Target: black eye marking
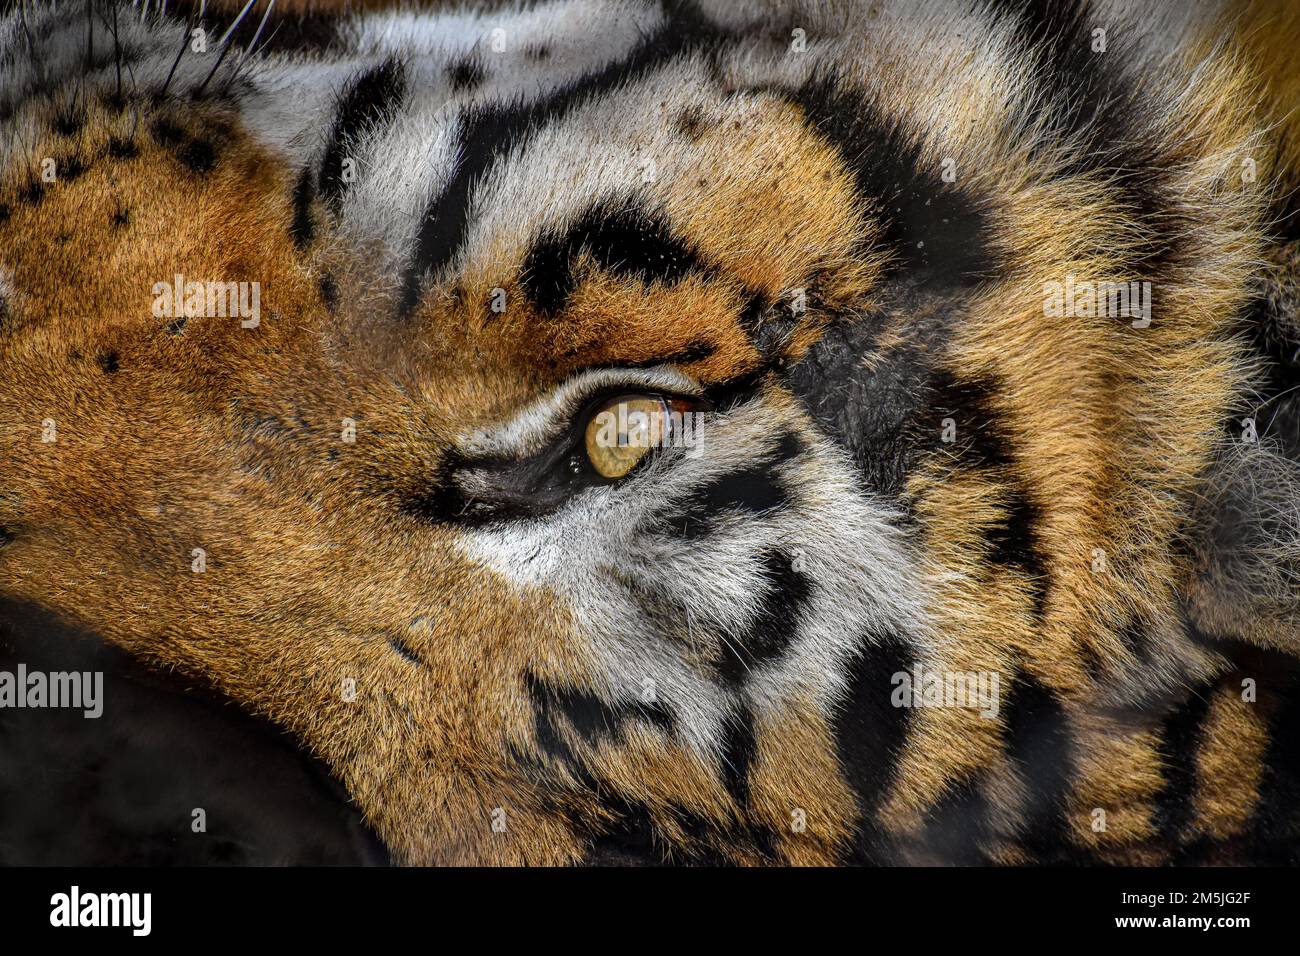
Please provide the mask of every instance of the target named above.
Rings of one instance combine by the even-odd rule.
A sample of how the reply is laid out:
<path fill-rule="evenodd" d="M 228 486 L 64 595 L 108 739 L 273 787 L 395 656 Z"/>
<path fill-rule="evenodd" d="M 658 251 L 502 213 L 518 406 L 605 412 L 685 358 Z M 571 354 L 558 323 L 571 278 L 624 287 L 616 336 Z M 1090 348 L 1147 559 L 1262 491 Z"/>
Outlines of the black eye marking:
<path fill-rule="evenodd" d="M 104 372 L 109 375 L 116 374 L 119 369 L 119 357 L 117 351 L 107 351 L 99 354 L 97 359 L 98 363 Z"/>

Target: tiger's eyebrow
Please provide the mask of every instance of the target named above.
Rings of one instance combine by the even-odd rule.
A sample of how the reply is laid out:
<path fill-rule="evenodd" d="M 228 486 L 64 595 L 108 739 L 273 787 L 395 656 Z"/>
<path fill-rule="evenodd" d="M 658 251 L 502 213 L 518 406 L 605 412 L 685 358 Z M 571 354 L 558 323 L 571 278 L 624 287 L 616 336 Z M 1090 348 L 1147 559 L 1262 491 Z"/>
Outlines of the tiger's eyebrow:
<path fill-rule="evenodd" d="M 666 363 L 681 360 L 669 355 L 651 367 L 603 367 L 578 372 L 533 400 L 511 418 L 494 426 L 478 429 L 462 436 L 458 442 L 458 452 L 466 458 L 527 457 L 538 453 L 564 433 L 577 413 L 598 392 L 613 389 L 657 391 L 697 397 L 704 393 L 698 382 Z"/>

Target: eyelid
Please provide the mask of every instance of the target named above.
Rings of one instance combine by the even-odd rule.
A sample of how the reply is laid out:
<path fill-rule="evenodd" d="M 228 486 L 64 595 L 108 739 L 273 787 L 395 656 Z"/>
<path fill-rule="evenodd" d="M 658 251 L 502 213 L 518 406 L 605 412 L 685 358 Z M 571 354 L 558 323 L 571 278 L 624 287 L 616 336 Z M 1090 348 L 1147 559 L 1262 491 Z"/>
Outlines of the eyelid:
<path fill-rule="evenodd" d="M 670 400 L 673 395 L 703 402 L 703 389 L 695 380 L 668 365 L 646 369 L 597 369 L 579 373 L 532 401 L 510 419 L 490 428 L 480 429 L 463 436 L 459 444 L 462 454 L 471 457 L 526 458 L 540 453 L 567 433 L 590 404 L 606 395 L 619 392 L 659 394 Z"/>

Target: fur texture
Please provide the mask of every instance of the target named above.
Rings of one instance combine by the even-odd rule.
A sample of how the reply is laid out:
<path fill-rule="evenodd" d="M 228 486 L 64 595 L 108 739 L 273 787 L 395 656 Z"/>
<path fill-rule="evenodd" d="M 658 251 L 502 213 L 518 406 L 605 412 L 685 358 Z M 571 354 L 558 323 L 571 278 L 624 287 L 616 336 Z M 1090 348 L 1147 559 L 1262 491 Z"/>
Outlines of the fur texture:
<path fill-rule="evenodd" d="M 27 603 L 277 722 L 329 765 L 399 860 L 416 863 L 1244 862 L 1295 856 L 1296 582 L 1295 328 L 1293 77 L 1279 52 L 1300 38 L 1296 19 L 1208 3 L 1143 14 L 1122 3 L 649 4 L 626 0 L 562 0 L 537 6 L 271 15 L 102 4 L 18 5 L 0 23 L 0 596 Z M 697 454 L 663 448 L 618 483 L 568 478 L 585 407 L 620 393 L 667 394 L 711 407 Z M 174 278 L 260 284 L 258 323 L 222 315 L 156 315 L 157 285 Z M 995 706 L 897 706 L 900 673 L 996 676 Z M 1149 315 L 1118 316 L 1078 299 L 1064 315 L 1046 302 L 1065 283 L 1149 283 Z"/>

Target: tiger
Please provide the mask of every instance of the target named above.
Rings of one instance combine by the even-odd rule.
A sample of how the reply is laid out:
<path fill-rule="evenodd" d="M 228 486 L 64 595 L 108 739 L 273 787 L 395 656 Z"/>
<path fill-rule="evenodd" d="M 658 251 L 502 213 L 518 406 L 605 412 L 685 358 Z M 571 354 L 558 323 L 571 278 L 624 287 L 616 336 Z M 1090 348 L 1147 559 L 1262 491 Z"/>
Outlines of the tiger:
<path fill-rule="evenodd" d="M 395 863 L 410 865 L 1133 865 L 1300 863 L 1300 576 L 1300 119 L 1300 12 L 1294 4 L 1220 0 L 1150 6 L 1122 0 L 733 0 L 540 0 L 514 3 L 146 2 L 16 0 L 0 18 L 0 611 L 10 637 L 35 621 L 71 628 L 180 686 L 201 688 L 283 733 L 333 778 Z"/>

